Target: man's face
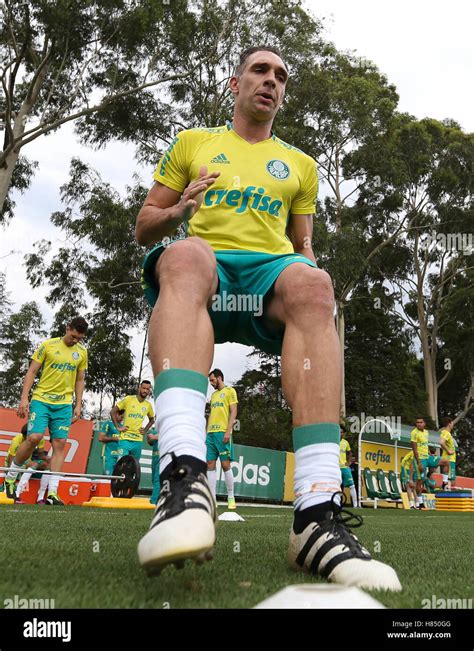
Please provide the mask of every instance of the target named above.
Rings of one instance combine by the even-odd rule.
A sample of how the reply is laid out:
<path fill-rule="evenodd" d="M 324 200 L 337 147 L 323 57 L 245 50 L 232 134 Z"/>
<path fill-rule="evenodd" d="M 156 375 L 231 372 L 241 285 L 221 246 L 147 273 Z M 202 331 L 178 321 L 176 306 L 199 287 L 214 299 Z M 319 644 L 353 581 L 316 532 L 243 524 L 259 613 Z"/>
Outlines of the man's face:
<path fill-rule="evenodd" d="M 345 435 L 345 433 L 343 429 L 340 429 L 340 438 L 343 439 Z"/>
<path fill-rule="evenodd" d="M 151 386 L 148 384 L 141 384 L 139 388 L 139 394 L 141 398 L 145 399 L 150 395 L 151 391 Z"/>
<path fill-rule="evenodd" d="M 416 425 L 417 429 L 422 430 L 426 429 L 425 428 L 426 423 L 425 422 L 423 419 L 417 419 L 416 421 Z"/>
<path fill-rule="evenodd" d="M 273 121 L 276 114 L 283 100 L 288 76 L 285 66 L 281 58 L 272 52 L 264 51 L 258 51 L 248 57 L 243 71 L 239 77 L 233 76 L 230 81 L 230 87 L 235 99 L 235 108 L 258 121 Z"/>
<path fill-rule="evenodd" d="M 84 339 L 87 333 L 79 333 L 75 328 L 66 327 L 66 333 L 63 339 L 64 343 L 68 346 L 72 346 L 78 343 Z"/>
<path fill-rule="evenodd" d="M 210 373 L 209 380 L 210 383 L 214 389 L 217 389 L 218 385 L 218 381 L 215 375 Z"/>

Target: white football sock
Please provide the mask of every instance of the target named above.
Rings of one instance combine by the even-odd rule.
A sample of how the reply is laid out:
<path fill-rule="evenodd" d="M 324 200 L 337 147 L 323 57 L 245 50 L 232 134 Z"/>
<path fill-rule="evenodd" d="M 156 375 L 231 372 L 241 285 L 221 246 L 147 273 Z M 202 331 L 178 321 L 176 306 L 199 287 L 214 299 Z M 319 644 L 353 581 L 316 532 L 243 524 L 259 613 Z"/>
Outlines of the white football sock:
<path fill-rule="evenodd" d="M 419 506 L 422 502 L 422 497 L 417 495 L 416 500 L 416 505 Z"/>
<path fill-rule="evenodd" d="M 351 498 L 353 507 L 357 507 L 358 505 L 357 493 L 355 487 L 356 486 L 351 486 L 350 489 Z"/>
<path fill-rule="evenodd" d="M 444 474 L 442 476 L 442 481 L 443 483 L 447 483 L 448 481 L 448 475 Z"/>
<path fill-rule="evenodd" d="M 28 484 L 29 480 L 34 473 L 34 469 L 32 471 L 24 473 L 23 473 L 21 478 L 18 484 L 16 492 L 18 498 L 21 494 L 26 488 Z"/>
<path fill-rule="evenodd" d="M 339 424 L 331 423 L 319 423 L 310 425 L 304 425 L 293 429 L 293 442 L 295 453 L 295 463 L 294 486 L 295 497 L 294 506 L 299 510 L 330 501 L 334 493 L 340 491 L 341 475 L 339 462 L 340 450 L 340 431 Z M 340 502 L 337 497 L 335 501 Z"/>
<path fill-rule="evenodd" d="M 210 488 L 212 493 L 214 497 L 215 500 L 216 498 L 216 490 L 217 474 L 216 470 L 207 470 L 207 477 Z"/>
<path fill-rule="evenodd" d="M 49 478 L 48 494 L 55 493 L 57 493 L 57 491 L 60 479 L 60 476 L 56 475 L 51 475 L 50 480 Z"/>
<path fill-rule="evenodd" d="M 232 469 L 228 470 L 224 472 L 224 477 L 227 490 L 228 498 L 234 498 L 234 479 Z"/>
<path fill-rule="evenodd" d="M 162 473 L 171 461 L 171 451 L 177 456 L 187 455 L 206 462 L 206 428 L 205 409 L 208 381 L 205 376 L 197 372 L 181 369 L 170 369 L 162 372 L 156 377 L 155 385 L 156 427 L 160 434 L 160 473 Z"/>
<path fill-rule="evenodd" d="M 22 467 L 22 465 L 17 465 L 12 461 L 8 472 L 6 475 L 6 479 L 16 479 L 19 473 L 18 472 Z"/>
<path fill-rule="evenodd" d="M 50 475 L 42 475 L 41 478 L 39 491 L 38 492 L 37 501 L 43 500 L 45 495 L 46 490 L 47 490 L 50 478 Z"/>

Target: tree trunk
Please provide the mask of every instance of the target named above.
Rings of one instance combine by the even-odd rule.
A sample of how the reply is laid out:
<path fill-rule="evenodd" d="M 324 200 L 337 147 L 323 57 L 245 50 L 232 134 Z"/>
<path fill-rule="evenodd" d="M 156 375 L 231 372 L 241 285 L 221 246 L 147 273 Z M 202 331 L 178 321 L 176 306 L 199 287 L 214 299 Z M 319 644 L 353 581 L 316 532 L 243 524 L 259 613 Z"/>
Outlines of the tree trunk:
<path fill-rule="evenodd" d="M 19 151 L 12 150 L 8 155 L 5 162 L 3 167 L 0 167 L 0 205 L 3 209 L 8 194 L 12 179 L 14 169 L 16 164 L 19 157 Z"/>

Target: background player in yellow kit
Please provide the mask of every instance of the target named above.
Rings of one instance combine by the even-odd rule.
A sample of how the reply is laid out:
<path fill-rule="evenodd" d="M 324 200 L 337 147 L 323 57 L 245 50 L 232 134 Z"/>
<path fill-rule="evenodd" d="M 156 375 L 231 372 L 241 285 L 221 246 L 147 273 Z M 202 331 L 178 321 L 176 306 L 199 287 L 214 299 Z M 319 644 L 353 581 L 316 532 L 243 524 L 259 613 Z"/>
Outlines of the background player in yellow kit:
<path fill-rule="evenodd" d="M 117 453 L 117 462 L 123 455 L 130 455 L 134 457 L 139 461 L 143 444 L 144 437 L 155 422 L 155 418 L 152 406 L 146 399 L 151 394 L 151 382 L 145 379 L 140 385 L 136 394 L 127 396 L 120 400 L 111 410 L 111 417 L 114 424 L 119 433 L 119 439 Z M 148 417 L 147 427 L 143 427 L 143 422 Z M 120 423 L 121 417 L 120 412 L 123 412 L 123 419 Z"/>
<path fill-rule="evenodd" d="M 233 452 L 232 429 L 237 416 L 237 407 L 238 401 L 235 389 L 224 384 L 224 375 L 220 369 L 214 369 L 209 375 L 209 381 L 215 390 L 210 399 L 210 412 L 207 427 L 206 445 L 207 449 L 207 464 L 208 468 L 207 475 L 210 487 L 215 498 L 216 495 L 216 460 L 220 459 L 226 485 L 228 497 L 228 508 L 232 510 L 236 508 L 234 493 L 234 480 L 231 465 L 233 458 Z"/>
<path fill-rule="evenodd" d="M 440 466 L 443 474 L 442 477 L 442 489 L 446 488 L 450 489 L 454 484 L 456 477 L 456 452 L 454 440 L 452 434 L 454 427 L 454 420 L 448 417 L 443 417 L 441 420 L 440 440 L 439 440 L 442 451 Z"/>
<path fill-rule="evenodd" d="M 345 438 L 346 431 L 344 425 L 340 425 L 340 458 L 339 462 L 340 466 L 342 484 L 344 488 L 348 487 L 350 491 L 352 503 L 352 507 L 358 507 L 358 503 L 357 494 L 351 470 L 349 466 L 352 460 L 351 448 L 349 443 Z M 347 454 L 349 454 L 349 459 L 347 458 Z"/>
<path fill-rule="evenodd" d="M 26 441 L 20 445 L 5 480 L 5 488 L 7 495 L 14 492 L 15 479 L 22 465 L 42 439 L 46 428 L 48 428 L 53 452 L 51 459 L 51 472 L 61 471 L 65 453 L 65 444 L 72 422 L 80 418 L 82 406 L 82 399 L 88 358 L 86 348 L 80 343 L 86 335 L 88 326 L 83 317 L 74 317 L 67 326 L 65 336 L 49 339 L 43 342 L 33 354 L 31 363 L 24 380 L 21 398 L 17 413 L 20 418 L 24 418 L 28 414 L 28 436 Z M 52 475 L 49 481 L 46 503 L 54 505 L 63 505 L 57 494 L 60 476 Z M 31 405 L 29 401 L 29 394 L 40 368 L 42 370 L 41 377 L 33 391 Z M 75 394 L 75 406 L 71 403 Z"/>
<path fill-rule="evenodd" d="M 149 572 L 160 571 L 164 565 L 192 557 L 198 561 L 211 557 L 215 538 L 215 502 L 206 477 L 205 408 L 208 375 L 216 343 L 231 341 L 256 346 L 267 353 L 281 354 L 283 392 L 293 414 L 293 444 L 295 452 L 295 508 L 287 559 L 292 568 L 314 573 L 336 582 L 371 588 L 402 589 L 393 569 L 373 559 L 348 528 L 340 512 L 339 426 L 341 371 L 339 343 L 334 323 L 334 295 L 330 276 L 317 268 L 311 242 L 318 184 L 316 164 L 313 158 L 278 138 L 271 127 L 283 101 L 289 72 L 277 49 L 260 45 L 244 51 L 228 86 L 235 100 L 233 120 L 220 127 L 184 130 L 175 137 L 156 168 L 154 184 L 137 216 L 136 235 L 139 244 L 156 245 L 144 260 L 143 283 L 146 296 L 154 307 L 149 326 L 149 352 L 155 377 L 156 412 L 160 442 L 160 460 L 162 492 L 149 529 L 137 548 L 140 562 Z M 320 558 L 315 552 L 323 542 L 331 552 Z M 228 309 L 227 298 L 237 308 Z M 170 237 L 182 238 L 170 243 Z"/>
<path fill-rule="evenodd" d="M 36 470 L 48 471 L 49 465 L 49 459 L 45 450 L 45 441 L 43 437 L 34 450 L 32 454 L 23 464 L 23 469 L 29 469 L 29 472 L 22 473 L 15 492 L 15 503 L 21 503 L 21 494 L 25 489 L 29 480 Z M 27 435 L 27 424 L 25 423 L 21 429 L 21 433 L 14 437 L 8 449 L 5 463 L 5 467 L 9 467 L 14 458 L 19 447 L 26 439 Z M 49 481 L 49 476 L 42 475 L 42 479 L 46 485 Z"/>
<path fill-rule="evenodd" d="M 415 423 L 415 427 L 411 432 L 411 443 L 414 456 L 413 467 L 413 472 L 416 483 L 416 507 L 419 509 L 424 509 L 422 498 L 423 484 L 426 477 L 429 452 L 428 447 L 429 437 L 429 433 L 426 429 L 426 423 L 423 417 L 417 417 Z"/>

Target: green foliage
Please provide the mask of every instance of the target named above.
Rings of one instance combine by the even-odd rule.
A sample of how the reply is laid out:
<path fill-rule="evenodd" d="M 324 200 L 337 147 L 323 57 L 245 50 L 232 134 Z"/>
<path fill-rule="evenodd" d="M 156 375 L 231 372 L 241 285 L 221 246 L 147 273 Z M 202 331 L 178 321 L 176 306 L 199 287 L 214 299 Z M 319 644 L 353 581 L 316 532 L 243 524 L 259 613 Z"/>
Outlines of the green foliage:
<path fill-rule="evenodd" d="M 281 383 L 281 373 L 279 357 L 268 355 L 259 351 L 255 351 L 248 356 L 257 356 L 260 362 L 259 370 L 247 370 L 234 386 L 239 400 L 239 408 L 238 417 L 240 424 L 240 428 L 234 435 L 235 441 L 242 444 L 269 448 L 279 450 L 290 450 L 292 445 L 291 432 L 291 413 L 282 396 Z"/>
<path fill-rule="evenodd" d="M 8 316 L 0 330 L 0 338 L 2 343 L 0 355 L 1 364 L 0 377 L 0 405 L 9 407 L 17 406 L 24 376 L 30 364 L 31 356 L 41 339 L 45 337 L 46 333 L 43 328 L 44 322 L 41 312 L 36 302 L 29 302 L 22 305 L 19 311 Z"/>

